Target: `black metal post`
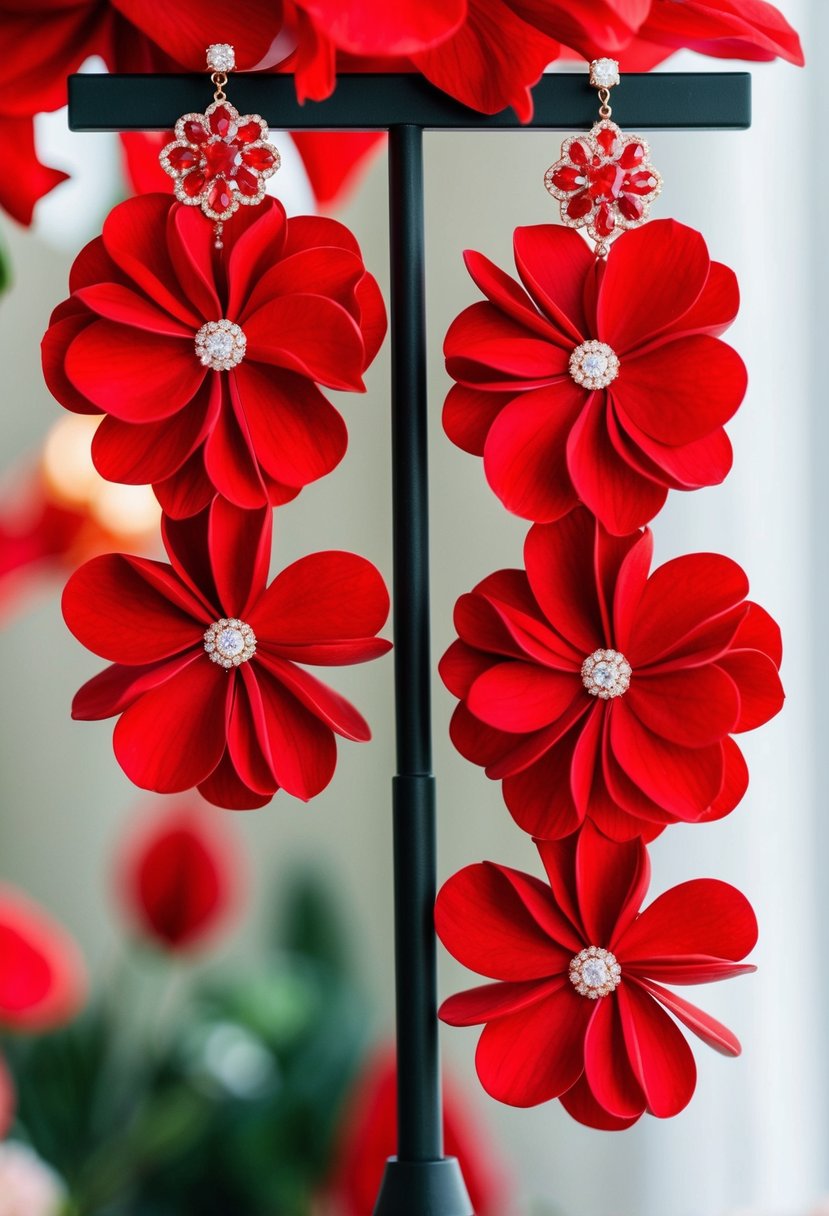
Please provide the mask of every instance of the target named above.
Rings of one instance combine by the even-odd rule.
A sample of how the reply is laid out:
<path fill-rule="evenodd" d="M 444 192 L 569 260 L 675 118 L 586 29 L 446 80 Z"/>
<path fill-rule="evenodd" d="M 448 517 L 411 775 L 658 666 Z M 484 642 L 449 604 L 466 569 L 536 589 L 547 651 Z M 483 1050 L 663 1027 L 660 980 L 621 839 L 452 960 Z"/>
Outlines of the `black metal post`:
<path fill-rule="evenodd" d="M 457 1160 L 443 1157 L 437 1010 L 437 972 L 433 909 L 436 891 L 435 780 L 432 771 L 428 480 L 427 373 L 422 127 L 410 124 L 391 127 L 389 153 L 391 281 L 394 607 L 397 774 L 394 779 L 394 847 L 398 1112 L 398 1153 L 389 1159 L 373 1216 L 473 1216 Z"/>

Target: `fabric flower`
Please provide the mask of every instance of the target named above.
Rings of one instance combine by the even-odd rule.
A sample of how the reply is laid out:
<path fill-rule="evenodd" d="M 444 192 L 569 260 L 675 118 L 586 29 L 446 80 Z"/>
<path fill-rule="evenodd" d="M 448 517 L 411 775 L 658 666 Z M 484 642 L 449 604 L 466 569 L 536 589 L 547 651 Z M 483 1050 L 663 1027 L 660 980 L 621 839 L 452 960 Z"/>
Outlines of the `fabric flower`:
<path fill-rule="evenodd" d="M 331 1173 L 324 1195 L 326 1212 L 329 1207 L 340 1216 L 366 1216 L 372 1209 L 379 1190 L 387 1159 L 395 1153 L 397 1145 L 397 1084 L 395 1059 L 392 1051 L 377 1052 L 361 1071 L 345 1104 L 335 1142 Z M 487 1143 L 483 1129 L 477 1125 L 457 1089 L 444 1078 L 443 1089 L 444 1142 L 446 1155 L 457 1157 L 468 1190 L 472 1209 L 479 1216 L 501 1216 L 506 1206 L 505 1176 L 495 1145 Z"/>
<path fill-rule="evenodd" d="M 513 1106 L 530 1106 L 556 1098 L 575 1119 L 589 1126 L 610 1130 L 629 1127 L 646 1112 L 661 1118 L 674 1116 L 688 1104 L 697 1082 L 694 1057 L 676 1020 L 722 1054 L 739 1055 L 740 1043 L 727 1028 L 662 984 L 698 984 L 755 971 L 753 966 L 740 963 L 757 942 L 757 922 L 748 900 L 732 886 L 714 879 L 697 879 L 671 888 L 640 912 L 650 879 L 650 866 L 644 842 L 615 843 L 588 823 L 582 831 L 556 843 L 536 841 L 549 884 L 522 872 L 488 862 L 468 866 L 448 880 L 437 897 L 436 930 L 449 952 L 465 966 L 497 982 L 457 994 L 443 1003 L 439 1017 L 453 1026 L 485 1025 L 476 1054 L 477 1074 L 489 1095 Z"/>
<path fill-rule="evenodd" d="M 266 587 L 271 531 L 271 511 L 244 512 L 218 497 L 204 513 L 184 521 L 162 520 L 162 534 L 171 565 L 121 554 L 104 555 L 85 564 L 70 578 L 63 596 L 63 614 L 70 629 L 84 645 L 114 664 L 82 687 L 73 703 L 73 718 L 89 721 L 120 715 L 114 731 L 114 752 L 125 773 L 140 787 L 162 793 L 180 792 L 196 785 L 207 801 L 238 810 L 265 805 L 280 788 L 306 801 L 328 785 L 336 764 L 335 735 L 361 742 L 371 738 L 367 722 L 346 700 L 306 670 L 304 665 L 333 666 L 364 662 L 388 652 L 391 644 L 375 636 L 387 618 L 390 600 L 380 575 L 370 562 L 353 554 L 335 551 L 312 554 L 291 564 Z"/>
<path fill-rule="evenodd" d="M 448 689 L 462 701 L 452 719 L 451 734 L 458 751 L 502 783 L 506 804 L 519 826 L 538 837 L 555 839 L 573 832 L 588 817 L 613 838 L 656 837 L 669 822 L 701 822 L 729 813 L 743 796 L 748 778 L 745 762 L 731 735 L 760 726 L 780 710 L 784 696 L 778 673 L 781 657 L 779 629 L 763 609 L 746 599 L 749 584 L 739 565 L 724 556 L 704 552 L 675 558 L 649 574 L 653 542 L 649 531 L 614 539 L 582 508 L 555 524 L 533 526 L 523 549 L 526 570 L 502 570 L 488 577 L 456 604 L 455 623 L 459 636 L 441 660 L 440 673 Z"/>
<path fill-rule="evenodd" d="M 337 465 L 347 446 L 344 421 L 317 386 L 364 392 L 362 375 L 382 342 L 386 327 L 385 309 L 375 280 L 366 272 L 356 240 L 340 223 L 317 217 L 287 218 L 280 203 L 268 198 L 257 209 L 243 208 L 226 228 L 223 250 L 215 249 L 212 228 L 202 215 L 158 193 L 127 200 L 109 214 L 102 233 L 78 255 L 70 279 L 71 297 L 56 308 L 43 343 L 44 376 L 52 392 L 72 412 L 107 414 L 92 444 L 96 468 L 110 481 L 153 484 L 165 512 L 179 518 L 204 509 L 216 491 L 244 509 L 284 502 Z"/>
<path fill-rule="evenodd" d="M 226 927 L 238 905 L 245 863 L 235 837 L 215 813 L 189 800 L 161 808 L 127 837 L 116 873 L 118 897 L 124 912 L 139 935 L 168 951 L 188 952 L 202 947 Z"/>
<path fill-rule="evenodd" d="M 710 259 L 702 235 L 676 221 L 663 219 L 620 235 L 605 260 L 595 258 L 582 238 L 570 228 L 552 224 L 518 228 L 514 236 L 515 259 L 523 287 L 479 253 L 466 253 L 467 268 L 487 299 L 466 309 L 451 325 L 445 341 L 446 367 L 455 382 L 444 408 L 444 427 L 451 440 L 465 450 L 483 456 L 486 479 L 505 506 L 520 516 L 545 523 L 562 517 L 581 499 L 611 532 L 624 535 L 650 520 L 663 506 L 669 488 L 688 490 L 721 482 L 731 467 L 732 453 L 722 426 L 737 410 L 746 389 L 746 370 L 737 353 L 718 338 L 736 316 L 740 296 L 733 272 Z"/>
<path fill-rule="evenodd" d="M 712 57 L 756 61 L 770 61 L 779 57 L 801 67 L 805 62 L 799 36 L 779 10 L 765 0 L 682 0 L 653 0 L 647 17 L 634 40 L 619 58 L 623 70 L 636 71 L 648 70 L 678 49 L 687 48 Z"/>

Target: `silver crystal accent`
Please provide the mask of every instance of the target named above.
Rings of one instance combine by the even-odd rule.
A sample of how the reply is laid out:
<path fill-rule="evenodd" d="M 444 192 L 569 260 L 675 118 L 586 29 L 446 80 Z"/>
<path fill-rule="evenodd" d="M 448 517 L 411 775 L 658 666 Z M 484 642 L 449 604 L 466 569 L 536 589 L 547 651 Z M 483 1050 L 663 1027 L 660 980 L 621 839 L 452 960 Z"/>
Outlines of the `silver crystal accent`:
<path fill-rule="evenodd" d="M 624 655 L 614 649 L 598 649 L 584 660 L 581 669 L 582 682 L 590 694 L 604 700 L 610 699 L 623 695 L 629 687 L 632 673 L 631 667 Z"/>
<path fill-rule="evenodd" d="M 246 336 L 239 326 L 226 319 L 205 323 L 195 335 L 195 346 L 196 354 L 202 364 L 215 370 L 230 370 L 241 362 L 246 352 Z"/>
<path fill-rule="evenodd" d="M 590 63 L 590 84 L 597 88 L 608 89 L 620 84 L 620 73 L 619 64 L 616 60 L 609 58 L 599 58 Z"/>
<path fill-rule="evenodd" d="M 256 636 L 248 624 L 236 618 L 222 618 L 209 627 L 204 636 L 204 649 L 211 661 L 226 669 L 230 669 L 250 660 L 256 651 Z"/>
<path fill-rule="evenodd" d="M 576 347 L 571 354 L 569 362 L 570 375 L 576 383 L 591 391 L 605 388 L 615 380 L 619 372 L 620 365 L 618 357 L 608 344 L 595 340 L 589 340 Z"/>
<path fill-rule="evenodd" d="M 206 51 L 207 66 L 210 70 L 223 73 L 231 72 L 235 67 L 235 51 L 233 46 L 229 44 L 211 44 Z"/>
<path fill-rule="evenodd" d="M 569 977 L 577 992 L 591 999 L 595 999 L 606 996 L 613 992 L 621 981 L 621 968 L 614 954 L 606 949 L 593 946 L 584 949 L 571 960 L 569 967 Z"/>

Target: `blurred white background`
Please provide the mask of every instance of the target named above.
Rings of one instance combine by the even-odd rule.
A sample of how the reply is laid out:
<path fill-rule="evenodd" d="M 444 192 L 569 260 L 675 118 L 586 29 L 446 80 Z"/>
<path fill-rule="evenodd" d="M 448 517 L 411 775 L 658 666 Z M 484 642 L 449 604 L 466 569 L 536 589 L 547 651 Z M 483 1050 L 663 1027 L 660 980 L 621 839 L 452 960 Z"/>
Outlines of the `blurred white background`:
<path fill-rule="evenodd" d="M 693 550 L 721 550 L 746 566 L 755 597 L 779 620 L 784 630 L 787 707 L 779 718 L 743 740 L 752 778 L 749 795 L 729 819 L 700 829 L 675 827 L 653 846 L 654 893 L 687 878 L 709 875 L 732 881 L 755 903 L 761 925 L 757 976 L 698 991 L 699 1002 L 739 1033 L 745 1054 L 731 1062 L 698 1045 L 699 1083 L 689 1110 L 668 1123 L 647 1119 L 622 1135 L 592 1132 L 573 1123 L 556 1104 L 524 1112 L 498 1106 L 481 1095 L 481 1107 L 517 1179 L 513 1216 L 552 1212 L 576 1216 L 802 1216 L 829 1190 L 827 1068 L 824 1002 L 829 996 L 823 776 L 825 657 L 821 625 L 828 615 L 824 536 L 827 425 L 821 376 L 825 335 L 825 123 L 819 64 L 829 29 L 826 0 L 790 0 L 780 6 L 802 35 L 811 71 L 763 64 L 754 73 L 754 126 L 748 133 L 654 133 L 651 152 L 667 183 L 653 214 L 674 217 L 703 231 L 713 256 L 736 269 L 744 302 L 730 338 L 750 367 L 750 392 L 730 430 L 737 458 L 723 487 L 673 497 L 655 525 L 658 560 Z M 0 742 L 0 873 L 42 900 L 78 936 L 93 966 L 104 966 L 115 934 L 105 882 L 112 845 L 143 800 L 121 773 L 110 750 L 111 723 L 72 724 L 68 706 L 77 687 L 101 666 L 65 631 L 56 590 L 6 627 L 1 638 L 3 684 Z M 557 133 L 427 136 L 427 205 L 435 661 L 452 638 L 451 611 L 456 598 L 492 569 L 519 564 L 525 524 L 507 515 L 485 485 L 480 462 L 452 447 L 439 426 L 447 385 L 440 348 L 448 322 L 477 295 L 460 262 L 462 248 L 477 248 L 510 269 L 512 228 L 557 217 L 541 178 L 560 147 Z M 366 713 L 376 733 L 370 746 L 344 745 L 330 789 L 307 807 L 282 794 L 265 810 L 235 817 L 255 862 L 254 912 L 226 951 L 244 956 L 278 877 L 299 860 L 315 860 L 331 873 L 362 945 L 363 980 L 378 1005 L 378 1028 L 390 1029 L 393 1015 L 389 790 L 393 769 L 392 662 L 334 672 L 332 681 Z M 118 148 L 110 135 L 70 136 L 60 115 L 42 124 L 52 164 L 77 164 L 78 183 L 60 188 L 42 205 L 33 231 L 2 223 L 17 282 L 0 304 L 4 390 L 3 467 L 36 449 L 60 410 L 41 383 L 38 345 L 53 305 L 64 297 L 71 258 L 119 196 Z M 350 450 L 340 469 L 277 514 L 274 569 L 320 548 L 351 548 L 374 560 L 390 579 L 389 345 L 368 374 L 369 395 L 339 400 L 350 431 Z M 502 805 L 500 790 L 454 752 L 446 734 L 453 701 L 434 679 L 441 877 L 484 857 L 536 871 L 535 852 Z M 385 289 L 388 279 L 385 161 L 381 156 L 340 217 L 353 228 Z M 475 1031 L 445 1030 L 443 1047 L 453 1072 L 474 1089 Z M 289 210 L 305 210 L 310 196 L 286 140 L 277 184 Z M 441 968 L 444 994 L 468 984 L 469 975 L 445 958 Z M 689 55 L 674 57 L 670 70 L 730 69 Z"/>

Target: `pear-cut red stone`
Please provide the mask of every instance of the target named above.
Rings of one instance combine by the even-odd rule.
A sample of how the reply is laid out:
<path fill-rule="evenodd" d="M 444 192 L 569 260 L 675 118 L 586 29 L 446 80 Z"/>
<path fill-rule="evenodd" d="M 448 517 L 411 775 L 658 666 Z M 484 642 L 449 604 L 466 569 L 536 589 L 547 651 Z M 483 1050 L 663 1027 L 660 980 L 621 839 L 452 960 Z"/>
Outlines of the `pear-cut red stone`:
<path fill-rule="evenodd" d="M 614 163 L 609 163 L 598 169 L 590 168 L 588 172 L 590 196 L 594 199 L 614 199 L 619 196 L 625 176 L 624 170 Z"/>
<path fill-rule="evenodd" d="M 181 171 L 192 168 L 199 163 L 200 156 L 193 148 L 184 146 L 178 146 L 171 149 L 168 155 L 168 159 L 171 166 L 176 170 Z"/>
<path fill-rule="evenodd" d="M 617 203 L 619 211 L 624 218 L 629 221 L 634 221 L 638 220 L 642 217 L 644 210 L 643 204 L 638 198 L 626 194 L 622 194 Z"/>
<path fill-rule="evenodd" d="M 552 176 L 553 184 L 558 188 L 568 192 L 585 185 L 585 177 L 583 169 L 570 166 L 563 166 L 555 171 Z"/>
<path fill-rule="evenodd" d="M 596 134 L 596 140 L 604 153 L 608 156 L 612 156 L 616 145 L 616 136 L 612 129 L 607 128 L 603 128 Z"/>
<path fill-rule="evenodd" d="M 251 143 L 262 138 L 262 130 L 261 125 L 257 122 L 252 121 L 238 127 L 236 138 L 241 142 L 246 144 Z"/>
<path fill-rule="evenodd" d="M 579 165 L 586 165 L 590 155 L 587 148 L 578 140 L 574 140 L 569 146 L 569 150 L 567 154 L 573 163 Z"/>
<path fill-rule="evenodd" d="M 246 165 L 255 170 L 263 171 L 269 169 L 274 165 L 275 159 L 273 154 L 268 148 L 262 147 L 252 147 L 242 151 L 242 160 Z"/>
<path fill-rule="evenodd" d="M 227 182 L 221 178 L 217 178 L 211 185 L 208 195 L 208 205 L 213 212 L 220 213 L 225 211 L 231 206 L 231 192 Z"/>
<path fill-rule="evenodd" d="M 644 148 L 641 144 L 635 143 L 629 143 L 624 147 L 619 159 L 619 164 L 626 170 L 634 169 L 644 162 L 645 156 Z"/>
<path fill-rule="evenodd" d="M 593 204 L 586 189 L 573 197 L 569 202 L 566 209 L 568 217 L 575 220 L 583 217 L 591 211 Z"/>
<path fill-rule="evenodd" d="M 239 191 L 246 196 L 252 197 L 259 193 L 260 186 L 260 182 L 256 175 L 242 165 L 237 172 L 235 178 Z"/>
<path fill-rule="evenodd" d="M 210 116 L 209 121 L 211 131 L 222 139 L 224 139 L 229 135 L 233 121 L 232 114 L 225 106 L 219 105 Z"/>
<path fill-rule="evenodd" d="M 196 120 L 191 119 L 186 121 L 183 125 L 183 131 L 184 137 L 190 144 L 200 145 L 206 142 L 209 138 L 209 132 L 205 129 L 204 125 Z"/>
<path fill-rule="evenodd" d="M 201 171 L 195 170 L 183 176 L 181 183 L 184 192 L 188 197 L 195 198 L 200 194 L 206 183 L 205 175 Z"/>
<path fill-rule="evenodd" d="M 206 168 L 208 177 L 215 177 L 219 175 L 230 176 L 240 163 L 240 157 L 241 145 L 235 142 L 224 142 L 220 140 L 211 143 L 205 148 Z"/>
<path fill-rule="evenodd" d="M 593 228 L 599 237 L 609 237 L 615 229 L 616 224 L 614 215 L 609 205 L 605 201 L 598 206 L 593 222 Z"/>
<path fill-rule="evenodd" d="M 627 175 L 624 180 L 623 187 L 625 192 L 642 195 L 648 194 L 656 187 L 656 181 L 650 172 L 646 171 L 642 171 L 637 173 Z"/>

